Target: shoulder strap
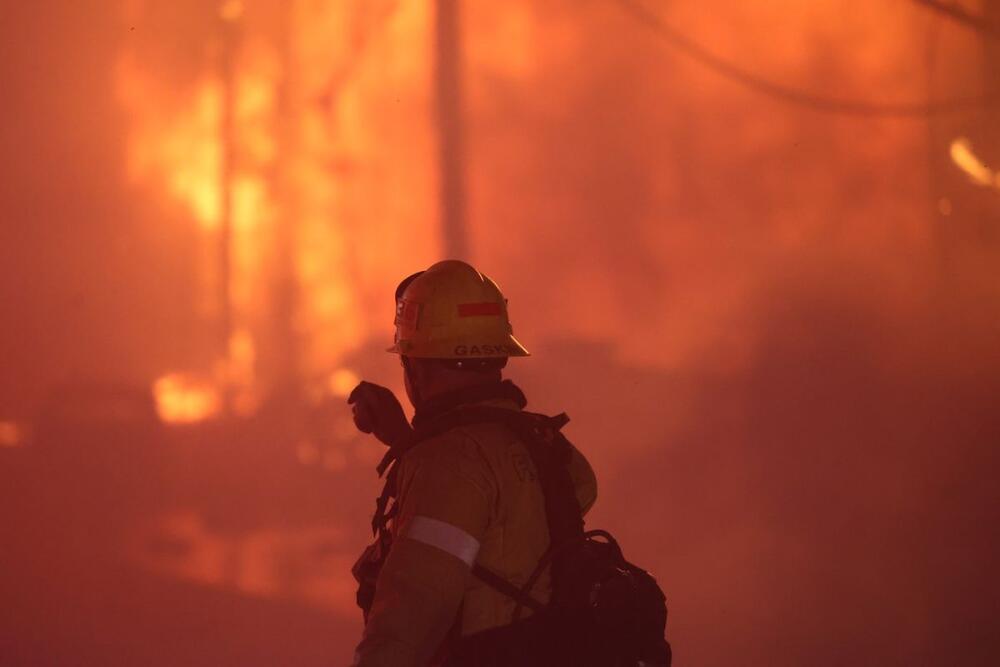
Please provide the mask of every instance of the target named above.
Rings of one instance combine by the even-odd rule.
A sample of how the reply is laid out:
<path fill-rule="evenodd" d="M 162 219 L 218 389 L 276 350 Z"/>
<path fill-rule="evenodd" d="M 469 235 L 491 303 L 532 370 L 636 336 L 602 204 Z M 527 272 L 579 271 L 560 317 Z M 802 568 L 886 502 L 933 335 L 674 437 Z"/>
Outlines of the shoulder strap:
<path fill-rule="evenodd" d="M 565 414 L 549 417 L 533 413 L 518 412 L 506 422 L 525 446 L 537 470 L 545 501 L 546 513 L 550 536 L 550 542 L 554 545 L 582 536 L 584 523 L 574 484 L 569 472 L 569 465 L 572 455 L 572 447 L 560 430 L 569 420 Z"/>
<path fill-rule="evenodd" d="M 566 565 L 573 556 L 573 552 L 565 547 L 584 538 L 584 525 L 582 512 L 576 494 L 575 486 L 569 472 L 569 464 L 573 452 L 572 447 L 560 430 L 569 421 L 565 413 L 552 417 L 530 413 L 521 413 L 510 425 L 528 450 L 537 471 L 545 502 L 546 516 L 550 538 L 550 546 L 523 587 L 522 594 L 529 594 L 540 576 L 547 566 L 551 565 L 552 596 L 550 602 L 558 604 L 566 592 L 565 579 Z M 522 607 L 519 599 L 512 620 L 516 621 L 520 618 Z"/>
<path fill-rule="evenodd" d="M 574 484 L 569 473 L 569 463 L 572 456 L 572 447 L 560 430 L 570 420 L 564 413 L 553 417 L 528 412 L 480 406 L 473 406 L 458 411 L 434 422 L 418 434 L 417 441 L 459 426 L 480 423 L 499 422 L 505 424 L 525 446 L 537 471 L 544 498 L 546 515 L 550 538 L 550 547 L 523 589 L 519 589 L 494 573 L 481 566 L 474 567 L 473 574 L 495 589 L 518 602 L 515 618 L 519 617 L 522 606 L 536 610 L 542 606 L 529 595 L 542 570 L 551 563 L 552 569 L 553 599 L 557 598 L 562 587 L 562 574 L 566 560 L 572 557 L 572 553 L 559 547 L 584 538 L 584 523 Z"/>
<path fill-rule="evenodd" d="M 530 593 L 519 588 L 493 571 L 477 563 L 472 566 L 472 574 L 485 583 L 499 592 L 513 599 L 521 606 L 528 607 L 534 611 L 538 611 L 545 607 L 543 604 L 531 597 Z"/>
<path fill-rule="evenodd" d="M 544 606 L 529 595 L 542 570 L 551 563 L 552 567 L 553 599 L 557 597 L 561 587 L 562 563 L 572 554 L 558 547 L 584 537 L 582 513 L 568 467 L 573 448 L 560 430 L 569 420 L 565 413 L 552 417 L 535 413 L 483 406 L 472 406 L 456 410 L 420 427 L 406 446 L 407 450 L 436 435 L 461 426 L 486 423 L 502 423 L 509 427 L 526 448 L 537 471 L 542 489 L 551 545 L 522 590 L 500 576 L 477 563 L 472 570 L 472 574 L 496 590 L 517 601 L 514 620 L 518 619 L 523 606 L 536 611 Z M 403 451 L 387 456 L 380 468 L 380 474 L 389 466 L 384 489 L 378 501 L 373 526 L 374 532 L 383 532 L 395 508 L 386 509 L 395 492 L 396 461 Z"/>

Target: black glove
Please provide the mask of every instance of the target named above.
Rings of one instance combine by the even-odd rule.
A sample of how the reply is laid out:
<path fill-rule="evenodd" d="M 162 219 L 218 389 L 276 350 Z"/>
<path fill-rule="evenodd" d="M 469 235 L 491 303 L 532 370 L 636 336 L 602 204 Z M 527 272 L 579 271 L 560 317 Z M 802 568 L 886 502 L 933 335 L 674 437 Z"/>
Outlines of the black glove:
<path fill-rule="evenodd" d="M 379 385 L 363 381 L 348 396 L 348 404 L 352 405 L 353 416 L 356 427 L 364 433 L 373 433 L 377 439 L 389 447 L 402 446 L 411 437 L 412 429 L 404 414 L 401 404 L 390 390 Z"/>

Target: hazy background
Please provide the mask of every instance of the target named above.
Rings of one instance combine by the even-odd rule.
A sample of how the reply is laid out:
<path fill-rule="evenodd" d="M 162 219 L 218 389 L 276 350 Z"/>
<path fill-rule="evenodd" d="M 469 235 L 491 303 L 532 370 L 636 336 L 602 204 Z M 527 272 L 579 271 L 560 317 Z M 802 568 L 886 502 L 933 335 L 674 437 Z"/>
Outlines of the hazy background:
<path fill-rule="evenodd" d="M 0 306 L 0 663 L 5 665 L 348 664 L 360 627 L 349 568 L 369 537 L 379 447 L 354 432 L 343 398 L 360 377 L 400 389 L 399 366 L 383 349 L 392 340 L 392 290 L 402 277 L 456 254 L 495 278 L 508 296 L 516 334 L 534 354 L 508 366 L 535 410 L 570 413 L 568 433 L 598 470 L 601 495 L 587 525 L 608 528 L 667 591 L 671 612 L 668 632 L 678 665 L 990 665 L 997 659 L 1000 402 L 1000 2 L 942 2 L 958 16 L 909 0 L 747 2 L 310 0 L 41 2 L 0 3 Z M 450 39 L 439 18 L 457 18 Z"/>

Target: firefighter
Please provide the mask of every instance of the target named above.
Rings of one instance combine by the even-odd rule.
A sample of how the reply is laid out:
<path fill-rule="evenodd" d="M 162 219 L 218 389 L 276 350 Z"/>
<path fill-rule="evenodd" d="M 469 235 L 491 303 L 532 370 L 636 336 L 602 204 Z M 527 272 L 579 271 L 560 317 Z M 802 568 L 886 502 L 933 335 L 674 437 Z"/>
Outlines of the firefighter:
<path fill-rule="evenodd" d="M 351 396 L 356 425 L 390 447 L 381 469 L 396 459 L 374 521 L 381 537 L 354 569 L 362 581 L 367 571 L 378 576 L 372 593 L 359 592 L 359 602 L 366 610 L 366 626 L 353 663 L 359 667 L 420 666 L 447 661 L 448 648 L 462 638 L 482 636 L 485 631 L 509 625 L 518 602 L 473 574 L 474 566 L 519 587 L 525 584 L 550 545 L 545 502 L 529 452 L 518 436 L 498 422 L 462 423 L 449 428 L 447 417 L 473 405 L 521 412 L 527 403 L 521 390 L 501 377 L 508 358 L 528 356 L 528 351 L 513 337 L 505 298 L 495 283 L 466 263 L 452 260 L 440 262 L 402 282 L 397 290 L 395 344 L 388 350 L 400 356 L 406 392 L 416 412 L 411 427 L 394 395 L 386 388 L 362 381 Z M 573 448 L 567 465 L 580 509 L 585 513 L 596 500 L 596 479 L 588 462 Z M 532 590 L 532 597 L 544 605 L 552 592 L 549 573 L 543 572 Z M 434 423 L 447 425 L 413 447 L 414 434 Z M 389 495 L 394 496 L 395 510 L 387 508 Z"/>

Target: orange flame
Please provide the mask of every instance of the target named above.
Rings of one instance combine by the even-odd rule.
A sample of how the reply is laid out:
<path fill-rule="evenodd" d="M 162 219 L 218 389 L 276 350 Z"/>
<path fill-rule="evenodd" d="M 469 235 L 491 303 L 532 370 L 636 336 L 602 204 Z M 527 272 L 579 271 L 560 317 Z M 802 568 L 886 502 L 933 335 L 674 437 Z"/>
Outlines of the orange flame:
<path fill-rule="evenodd" d="M 205 231 L 216 231 L 220 222 L 221 197 L 218 185 L 218 176 L 221 165 L 221 143 L 217 130 L 221 113 L 221 97 L 219 83 L 209 80 L 201 81 L 187 97 L 187 110 L 181 117 L 164 113 L 156 100 L 158 92 L 154 84 L 142 76 L 131 58 L 120 63 L 118 82 L 119 97 L 127 109 L 144 109 L 147 113 L 133 113 L 132 136 L 129 147 L 127 166 L 130 179 L 135 183 L 151 180 L 159 181 L 169 197 L 183 203 Z"/>
<path fill-rule="evenodd" d="M 231 77 L 227 86 L 221 68 L 207 60 L 203 72 L 185 88 L 167 84 L 137 44 L 123 53 L 117 74 L 118 95 L 129 116 L 128 175 L 134 184 L 148 189 L 165 208 L 179 202 L 201 235 L 198 302 L 208 324 L 221 316 L 219 244 L 228 197 L 231 235 L 228 289 L 234 338 L 205 375 L 216 375 L 219 395 L 232 395 L 236 412 L 253 410 L 270 378 L 260 376 L 256 366 L 273 354 L 274 285 L 291 277 L 296 307 L 287 326 L 297 338 L 294 347 L 299 353 L 298 371 L 309 377 L 326 376 L 348 352 L 365 341 L 377 322 L 378 332 L 386 331 L 385 298 L 400 275 L 413 266 L 427 263 L 436 254 L 436 233 L 426 233 L 434 218 L 434 147 L 429 114 L 430 8 L 417 0 L 394 3 L 274 3 L 229 1 L 219 4 L 217 21 L 238 32 L 240 39 L 224 38 L 222 27 L 209 47 L 230 49 Z M 284 12 L 288 34 L 278 34 L 273 15 Z M 144 4 L 133 2 L 131 22 L 141 22 Z M 166 383 L 177 395 L 184 395 L 175 381 Z M 187 416 L 197 411 L 167 411 Z M 383 308 L 369 307 L 375 299 Z"/>
<path fill-rule="evenodd" d="M 154 383 L 153 390 L 158 412 L 162 420 L 169 423 L 192 423 L 213 417 L 219 413 L 221 406 L 221 399 L 217 387 L 206 379 L 179 373 L 173 373 L 160 378 Z"/>
<path fill-rule="evenodd" d="M 986 187 L 1000 189 L 1000 174 L 985 164 L 974 152 L 970 141 L 964 137 L 958 137 L 951 142 L 950 149 L 950 155 L 953 161 L 969 178 L 975 184 Z"/>

